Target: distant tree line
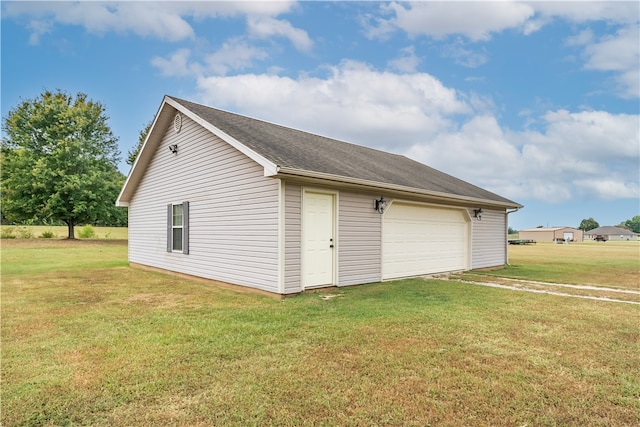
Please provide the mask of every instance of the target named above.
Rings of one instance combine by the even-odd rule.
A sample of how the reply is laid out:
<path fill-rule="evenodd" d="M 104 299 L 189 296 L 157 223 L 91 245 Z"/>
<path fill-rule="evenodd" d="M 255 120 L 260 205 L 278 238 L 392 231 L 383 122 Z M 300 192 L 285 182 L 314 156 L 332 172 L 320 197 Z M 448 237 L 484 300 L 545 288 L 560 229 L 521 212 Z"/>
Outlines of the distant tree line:
<path fill-rule="evenodd" d="M 635 233 L 640 233 L 640 215 L 639 215 L 632 218 L 622 222 L 616 226 L 618 227 L 623 228 L 633 231 Z M 586 232 L 600 227 L 599 223 L 595 219 L 590 217 L 582 220 L 580 224 L 577 228 Z M 508 234 L 515 234 L 519 231 L 510 227 L 508 229 Z M 536 227 L 537 228 L 544 228 L 543 224 Z"/>
<path fill-rule="evenodd" d="M 640 215 L 639 215 L 632 218 L 622 222 L 615 226 L 627 229 L 636 233 L 640 233 Z M 585 231 L 589 231 L 594 229 L 600 227 L 599 223 L 595 219 L 591 218 L 583 219 L 578 227 L 578 229 Z"/>

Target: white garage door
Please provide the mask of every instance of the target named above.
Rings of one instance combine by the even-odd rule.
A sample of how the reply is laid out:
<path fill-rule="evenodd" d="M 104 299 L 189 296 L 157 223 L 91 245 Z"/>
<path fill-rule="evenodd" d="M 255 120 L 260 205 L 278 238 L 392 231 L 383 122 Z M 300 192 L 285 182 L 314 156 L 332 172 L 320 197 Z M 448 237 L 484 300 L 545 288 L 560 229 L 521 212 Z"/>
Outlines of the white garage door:
<path fill-rule="evenodd" d="M 468 227 L 467 218 L 463 210 L 421 206 L 417 205 L 398 203 L 393 203 L 383 215 L 383 248 L 382 273 L 383 279 L 388 279 L 466 269 L 467 263 L 468 239 Z"/>

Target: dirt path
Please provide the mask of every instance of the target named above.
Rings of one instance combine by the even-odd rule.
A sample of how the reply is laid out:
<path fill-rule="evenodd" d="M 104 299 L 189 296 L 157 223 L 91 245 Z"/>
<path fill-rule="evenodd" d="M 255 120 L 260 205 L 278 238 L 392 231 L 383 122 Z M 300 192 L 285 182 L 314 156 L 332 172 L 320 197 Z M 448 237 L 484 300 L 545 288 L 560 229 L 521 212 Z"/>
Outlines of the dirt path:
<path fill-rule="evenodd" d="M 490 280 L 470 280 L 453 276 L 448 279 L 481 286 L 486 286 L 526 292 L 541 293 L 559 296 L 587 299 L 602 301 L 640 305 L 640 291 L 621 289 L 584 285 L 577 285 L 532 281 L 519 279 L 497 278 L 492 278 Z"/>

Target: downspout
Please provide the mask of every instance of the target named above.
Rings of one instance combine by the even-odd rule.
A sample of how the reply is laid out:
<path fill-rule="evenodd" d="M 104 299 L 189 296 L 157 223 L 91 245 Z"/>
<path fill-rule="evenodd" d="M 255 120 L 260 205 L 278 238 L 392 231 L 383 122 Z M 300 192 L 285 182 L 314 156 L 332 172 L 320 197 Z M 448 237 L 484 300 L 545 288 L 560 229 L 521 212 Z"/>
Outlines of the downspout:
<path fill-rule="evenodd" d="M 508 210 L 505 211 L 505 219 L 506 217 L 505 226 L 505 235 L 508 241 L 508 230 L 509 225 L 508 216 L 509 214 L 514 213 L 518 211 L 523 207 L 521 206 L 510 211 Z M 506 266 L 511 265 L 509 264 L 508 251 L 508 242 L 507 240 L 505 243 L 505 256 Z"/>

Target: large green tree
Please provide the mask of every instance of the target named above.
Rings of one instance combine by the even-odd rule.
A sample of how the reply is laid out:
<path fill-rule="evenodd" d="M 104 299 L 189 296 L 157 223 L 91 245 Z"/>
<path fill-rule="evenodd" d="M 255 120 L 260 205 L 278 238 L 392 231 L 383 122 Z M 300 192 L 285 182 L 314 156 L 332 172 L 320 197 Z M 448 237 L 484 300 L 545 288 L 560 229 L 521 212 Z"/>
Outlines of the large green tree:
<path fill-rule="evenodd" d="M 598 222 L 594 219 L 590 217 L 591 218 L 585 219 L 583 219 L 578 227 L 578 229 L 585 231 L 588 231 L 599 227 L 600 226 Z"/>
<path fill-rule="evenodd" d="M 74 239 L 74 227 L 79 224 L 105 222 L 119 219 L 122 215 L 114 205 L 124 178 L 117 168 L 119 157 L 117 142 L 108 125 L 104 107 L 99 103 L 89 100 L 85 94 L 78 93 L 75 97 L 60 91 L 53 92 L 45 91 L 35 99 L 25 100 L 9 112 L 3 122 L 3 129 L 6 135 L 2 142 L 2 176 L 1 183 L 3 215 L 10 221 L 30 220 L 34 218 L 60 220 L 68 225 L 68 239 Z"/>

